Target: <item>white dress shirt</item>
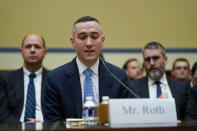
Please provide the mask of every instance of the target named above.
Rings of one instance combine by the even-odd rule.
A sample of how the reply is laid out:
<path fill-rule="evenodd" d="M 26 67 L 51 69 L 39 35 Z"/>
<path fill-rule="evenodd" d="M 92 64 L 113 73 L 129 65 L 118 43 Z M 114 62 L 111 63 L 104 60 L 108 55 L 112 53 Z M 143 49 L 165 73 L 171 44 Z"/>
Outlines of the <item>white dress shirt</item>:
<path fill-rule="evenodd" d="M 166 76 L 166 74 L 162 75 L 164 76 L 159 80 L 161 82 L 160 87 L 161 85 L 162 94 L 162 98 L 172 98 L 172 96 L 168 83 Z M 155 81 L 154 81 L 148 77 L 148 84 L 149 94 L 149 98 L 153 99 L 157 98 L 157 85 L 155 83 Z"/>
<path fill-rule="evenodd" d="M 99 58 L 96 63 L 88 69 L 91 69 L 92 73 L 93 90 L 94 94 L 95 102 L 97 105 L 99 102 L 99 84 L 98 80 L 99 82 L 98 70 L 99 62 Z M 84 98 L 84 82 L 86 77 L 84 72 L 87 68 L 87 66 L 86 66 L 81 62 L 80 61 L 77 56 L 76 61 L 78 67 L 80 78 L 81 85 L 82 97 L 82 104 L 83 106 Z"/>
<path fill-rule="evenodd" d="M 35 92 L 36 102 L 36 119 L 41 120 L 39 121 L 43 122 L 43 116 L 41 106 L 41 92 L 42 78 L 42 74 L 43 68 L 40 68 L 40 69 L 33 73 L 37 74 L 36 75 L 36 77 L 34 79 Z M 29 79 L 29 75 L 32 73 L 30 72 L 24 67 L 23 66 L 24 78 L 24 103 L 22 113 L 20 119 L 21 122 L 24 122 L 24 118 L 26 106 L 26 100 L 28 87 Z"/>
<path fill-rule="evenodd" d="M 193 85 L 192 80 L 190 83 L 190 86 L 192 89 Z"/>

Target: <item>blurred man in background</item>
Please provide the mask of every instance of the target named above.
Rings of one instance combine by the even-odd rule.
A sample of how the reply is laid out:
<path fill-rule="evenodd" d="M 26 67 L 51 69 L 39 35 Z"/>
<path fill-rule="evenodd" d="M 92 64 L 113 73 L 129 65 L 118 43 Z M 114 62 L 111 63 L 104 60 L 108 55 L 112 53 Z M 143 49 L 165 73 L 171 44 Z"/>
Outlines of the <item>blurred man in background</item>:
<path fill-rule="evenodd" d="M 43 121 L 42 109 L 42 105 L 44 81 L 47 71 L 43 66 L 42 62 L 44 58 L 48 51 L 46 48 L 44 38 L 39 35 L 35 34 L 32 34 L 25 36 L 22 42 L 20 51 L 24 61 L 23 67 L 17 70 L 8 72 L 5 72 L 0 75 L 0 121 L 3 122 L 39 122 Z"/>
<path fill-rule="evenodd" d="M 192 93 L 194 94 L 196 101 L 197 104 L 197 63 L 196 61 L 193 65 L 191 72 L 192 70 L 192 79 L 190 84 L 191 86 Z"/>
<path fill-rule="evenodd" d="M 140 64 L 138 60 L 134 58 L 132 59 L 127 60 L 123 66 L 123 70 L 125 71 L 127 75 L 129 80 L 133 80 L 138 79 L 142 77 L 141 75 L 142 75 L 140 67 Z"/>
<path fill-rule="evenodd" d="M 191 69 L 192 74 L 191 87 L 196 86 L 197 86 L 197 63 L 196 61 L 193 65 L 192 70 Z"/>
<path fill-rule="evenodd" d="M 189 61 L 187 59 L 183 58 L 179 58 L 177 59 L 173 62 L 172 75 L 175 79 L 186 82 L 190 82 L 191 78 L 191 74 Z"/>

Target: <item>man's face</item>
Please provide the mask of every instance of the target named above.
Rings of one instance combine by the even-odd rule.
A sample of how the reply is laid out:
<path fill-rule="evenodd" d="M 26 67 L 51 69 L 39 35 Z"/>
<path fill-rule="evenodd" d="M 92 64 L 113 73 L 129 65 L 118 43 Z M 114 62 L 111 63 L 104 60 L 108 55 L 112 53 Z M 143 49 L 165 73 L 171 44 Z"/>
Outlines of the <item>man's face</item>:
<path fill-rule="evenodd" d="M 141 74 L 140 65 L 138 61 L 132 61 L 128 63 L 126 73 L 129 79 L 132 80 L 141 78 Z"/>
<path fill-rule="evenodd" d="M 102 36 L 101 31 L 101 29 L 99 25 L 96 21 L 90 21 L 86 22 L 81 22 L 76 24 L 75 27 L 75 31 L 72 39 L 71 40 L 72 45 L 75 49 L 78 57 L 81 62 L 86 65 L 90 65 L 90 66 L 96 63 L 97 59 L 99 56 L 101 52 L 102 48 L 104 44 L 104 40 L 105 40 L 104 36 Z"/>
<path fill-rule="evenodd" d="M 165 70 L 165 66 L 167 63 L 167 56 L 163 56 L 162 52 L 158 49 L 145 49 L 144 52 L 143 56 L 144 58 L 144 64 L 146 72 L 151 79 L 155 81 L 159 80 L 163 75 Z"/>
<path fill-rule="evenodd" d="M 23 56 L 24 60 L 24 64 L 27 65 L 38 65 L 42 64 L 42 61 L 45 56 L 47 52 L 47 49 L 44 48 L 42 40 L 40 37 L 41 36 L 35 35 L 29 35 L 29 37 L 28 35 L 24 41 L 23 45 L 21 49 L 21 55 Z"/>
<path fill-rule="evenodd" d="M 175 79 L 186 81 L 188 81 L 190 78 L 190 73 L 189 64 L 188 66 L 187 62 L 183 61 L 177 61 L 175 64 L 174 68 L 172 72 L 172 76 L 173 75 Z"/>

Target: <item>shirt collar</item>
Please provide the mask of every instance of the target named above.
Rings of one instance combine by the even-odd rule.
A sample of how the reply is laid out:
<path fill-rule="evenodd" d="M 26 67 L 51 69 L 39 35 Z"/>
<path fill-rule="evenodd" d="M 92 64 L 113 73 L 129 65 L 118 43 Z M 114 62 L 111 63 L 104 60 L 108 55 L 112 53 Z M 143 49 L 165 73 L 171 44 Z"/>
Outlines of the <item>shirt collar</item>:
<path fill-rule="evenodd" d="M 23 71 L 28 77 L 31 73 L 35 73 L 36 75 L 37 76 L 41 74 L 43 69 L 42 67 L 38 70 L 35 72 L 31 72 L 28 70 L 23 66 Z"/>
<path fill-rule="evenodd" d="M 193 84 L 191 80 L 190 85 L 192 88 L 193 86 Z"/>
<path fill-rule="evenodd" d="M 83 73 L 88 67 L 81 62 L 78 58 L 77 56 L 76 61 L 79 71 L 79 74 L 82 75 Z M 96 63 L 92 66 L 90 68 L 95 75 L 98 75 L 98 69 L 99 63 L 99 59 L 97 59 Z"/>

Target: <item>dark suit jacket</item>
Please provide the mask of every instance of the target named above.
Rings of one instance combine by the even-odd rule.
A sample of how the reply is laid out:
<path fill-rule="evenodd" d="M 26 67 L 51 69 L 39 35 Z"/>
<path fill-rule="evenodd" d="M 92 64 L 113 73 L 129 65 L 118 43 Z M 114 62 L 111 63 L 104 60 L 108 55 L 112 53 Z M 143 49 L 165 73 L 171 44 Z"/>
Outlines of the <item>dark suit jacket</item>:
<path fill-rule="evenodd" d="M 175 80 L 171 79 L 167 77 L 168 84 L 172 95 L 174 97 L 176 106 L 177 116 L 178 119 L 189 119 L 196 118 L 196 114 L 195 112 L 197 108 L 196 107 L 196 103 L 195 103 L 193 95 L 192 96 L 191 91 L 189 85 L 190 84 L 185 83 Z M 131 89 L 141 98 L 149 98 L 148 82 L 148 78 L 146 77 L 133 81 L 130 81 Z"/>
<path fill-rule="evenodd" d="M 44 120 L 47 122 L 62 120 L 64 120 L 67 118 L 81 118 L 82 116 L 82 94 L 79 73 L 75 58 L 71 62 L 64 65 L 52 71 L 47 75 L 46 82 L 45 94 L 44 101 L 45 99 L 44 106 Z M 126 89 L 109 74 L 104 66 L 100 60 L 98 72 L 99 76 L 99 100 L 101 101 L 102 96 L 108 96 L 111 98 L 125 98 L 132 97 Z M 122 82 L 128 86 L 128 79 L 124 71 L 123 71 L 119 68 L 111 64 L 107 63 L 106 62 L 107 67 L 113 72 L 115 76 L 117 76 Z"/>
<path fill-rule="evenodd" d="M 24 103 L 24 77 L 23 68 L 21 68 L 19 69 L 14 71 L 6 72 L 1 73 L 0 78 L 0 122 L 19 122 L 20 120 L 21 115 Z M 44 86 L 44 78 L 46 75 L 48 71 L 45 69 L 43 69 L 42 76 L 42 87 L 45 87 Z M 43 101 L 43 88 L 41 90 L 41 101 Z M 41 102 L 41 107 L 43 104 L 43 102 Z"/>

